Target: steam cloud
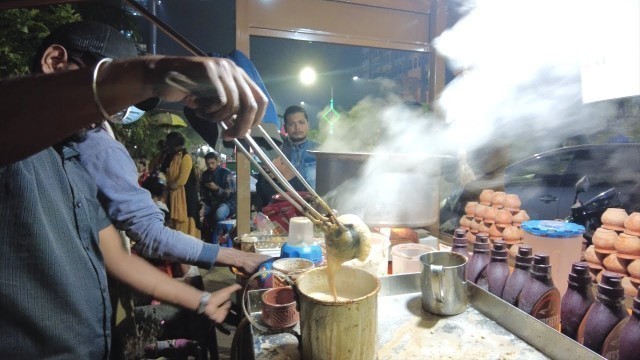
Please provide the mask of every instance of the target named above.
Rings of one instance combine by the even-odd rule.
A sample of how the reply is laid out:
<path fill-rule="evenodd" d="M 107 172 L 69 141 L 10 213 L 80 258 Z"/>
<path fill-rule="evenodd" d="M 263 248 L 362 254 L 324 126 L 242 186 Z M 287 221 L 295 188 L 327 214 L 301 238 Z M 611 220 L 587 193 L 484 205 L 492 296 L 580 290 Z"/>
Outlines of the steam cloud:
<path fill-rule="evenodd" d="M 499 160 L 507 163 L 524 158 L 537 152 L 557 147 L 569 136 L 591 133 L 606 126 L 606 122 L 615 114 L 610 102 L 583 104 L 581 96 L 581 56 L 589 42 L 590 29 L 607 30 L 607 22 L 616 22 L 616 16 L 603 16 L 596 7 L 601 2 L 578 0 L 479 0 L 459 3 L 458 11 L 465 14 L 456 24 L 436 39 L 434 46 L 438 53 L 446 58 L 449 66 L 459 75 L 448 84 L 438 100 L 436 115 L 422 115 L 401 105 L 399 99 L 364 99 L 349 115 L 366 117 L 359 127 L 336 127 L 321 151 L 365 151 L 374 142 L 373 153 L 418 153 L 456 155 L 461 151 L 472 155 L 483 149 L 510 146 L 509 158 Z M 390 164 L 372 158 L 362 169 L 361 176 L 329 194 L 328 199 L 341 211 L 362 211 L 382 193 L 399 194 L 414 191 L 405 184 L 381 183 L 377 180 Z M 396 208 L 384 207 L 385 214 L 392 217 L 410 204 L 399 201 Z M 416 157 L 416 164 L 407 163 L 407 168 L 424 166 L 424 160 Z M 403 197 L 403 201 L 418 203 L 424 199 Z M 454 172 L 444 177 L 458 177 Z M 601 6 L 614 6 L 615 1 Z"/>

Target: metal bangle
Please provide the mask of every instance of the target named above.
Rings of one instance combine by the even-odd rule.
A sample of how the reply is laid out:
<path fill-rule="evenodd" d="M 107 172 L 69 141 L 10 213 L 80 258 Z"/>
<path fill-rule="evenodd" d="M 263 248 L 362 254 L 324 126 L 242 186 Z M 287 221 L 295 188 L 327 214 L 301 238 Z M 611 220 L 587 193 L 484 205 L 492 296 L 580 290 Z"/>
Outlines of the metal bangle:
<path fill-rule="evenodd" d="M 111 58 L 102 58 L 96 65 L 93 72 L 92 85 L 92 89 L 93 93 L 94 101 L 100 113 L 105 120 L 109 120 L 111 117 L 106 111 L 100 101 L 98 96 L 97 89 L 97 76 L 100 68 L 102 64 L 111 62 L 114 60 Z"/>
<path fill-rule="evenodd" d="M 210 299 L 211 295 L 211 293 L 207 292 L 203 292 L 200 298 L 200 301 L 198 307 L 196 311 L 198 314 L 202 314 L 204 313 Z"/>

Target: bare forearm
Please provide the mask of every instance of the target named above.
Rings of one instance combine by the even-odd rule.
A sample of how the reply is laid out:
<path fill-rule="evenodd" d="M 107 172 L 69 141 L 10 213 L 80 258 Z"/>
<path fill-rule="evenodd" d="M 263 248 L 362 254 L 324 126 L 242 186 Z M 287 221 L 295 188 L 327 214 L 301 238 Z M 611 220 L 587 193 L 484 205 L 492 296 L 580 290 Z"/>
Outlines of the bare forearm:
<path fill-rule="evenodd" d="M 107 114 L 114 114 L 131 105 L 152 97 L 158 97 L 169 102 L 183 101 L 186 106 L 193 108 L 195 114 L 214 122 L 225 121 L 236 115 L 235 123 L 224 133 L 226 138 L 244 136 L 251 127 L 259 124 L 267 105 L 267 98 L 242 70 L 229 60 L 212 58 L 160 57 L 153 56 L 103 63 L 96 77 L 96 86 L 99 100 Z M 22 159 L 64 139 L 79 129 L 101 120 L 102 116 L 96 103 L 92 86 L 94 67 L 39 76 L 0 80 L 0 109 L 3 115 L 0 121 L 0 166 Z M 29 141 L 24 141 L 24 134 L 29 134 Z M 172 78 L 171 85 L 166 80 Z"/>
<path fill-rule="evenodd" d="M 176 305 L 187 309 L 194 310 L 198 307 L 201 291 L 169 277 L 142 259 L 134 255 L 129 255 L 123 248 L 119 235 L 112 225 L 100 232 L 100 247 L 103 254 L 107 271 L 113 276 L 126 284 L 139 291 L 152 296 L 158 300 Z"/>
<path fill-rule="evenodd" d="M 78 130 L 103 119 L 93 98 L 92 83 L 93 67 L 56 74 L 10 79 L 0 81 L 0 111 L 4 114 L 0 120 L 0 166 L 24 158 L 61 141 Z M 142 62 L 138 61 L 137 65 L 131 64 L 113 63 L 103 67 L 100 73 L 109 71 L 109 81 L 98 82 L 100 100 L 107 112 L 113 114 L 132 104 L 152 96 L 150 88 L 145 91 L 140 87 L 127 87 L 142 78 Z M 126 82 L 122 75 L 126 72 L 133 75 Z M 133 72 L 131 66 L 137 66 L 140 70 Z M 25 134 L 29 134 L 29 141 L 25 141 Z M 140 74 L 137 80 L 134 76 L 136 72 Z"/>

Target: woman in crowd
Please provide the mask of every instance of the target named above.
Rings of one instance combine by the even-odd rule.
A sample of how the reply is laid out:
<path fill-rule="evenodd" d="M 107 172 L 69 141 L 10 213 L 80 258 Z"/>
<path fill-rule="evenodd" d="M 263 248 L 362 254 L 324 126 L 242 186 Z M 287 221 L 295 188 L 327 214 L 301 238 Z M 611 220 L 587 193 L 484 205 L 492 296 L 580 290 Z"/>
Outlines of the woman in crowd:
<path fill-rule="evenodd" d="M 184 147 L 185 139 L 183 135 L 177 132 L 171 132 L 166 137 L 166 141 L 167 153 L 163 161 L 162 170 L 166 176 L 168 192 L 168 205 L 170 212 L 170 226 L 174 229 L 200 239 L 199 209 L 198 192 L 198 182 L 194 167 L 192 158 Z"/>

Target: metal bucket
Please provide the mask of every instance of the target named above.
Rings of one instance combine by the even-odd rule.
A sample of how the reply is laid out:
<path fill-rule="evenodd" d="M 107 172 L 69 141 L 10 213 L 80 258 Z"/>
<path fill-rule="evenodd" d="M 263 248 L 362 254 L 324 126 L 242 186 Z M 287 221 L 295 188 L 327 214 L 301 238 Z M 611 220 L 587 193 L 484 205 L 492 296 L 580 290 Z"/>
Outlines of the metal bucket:
<path fill-rule="evenodd" d="M 330 205 L 341 213 L 352 213 L 361 216 L 367 225 L 379 227 L 422 227 L 434 224 L 438 220 L 440 167 L 442 159 L 449 156 L 405 153 L 384 154 L 310 151 L 317 158 L 316 179 L 316 190 Z"/>
<path fill-rule="evenodd" d="M 295 282 L 300 301 L 300 325 L 302 341 L 302 358 L 311 360 L 342 359 L 374 360 L 376 355 L 377 323 L 377 295 L 380 289 L 380 282 L 375 276 L 363 270 L 345 267 L 341 267 L 335 274 L 338 301 L 334 300 L 329 288 L 326 267 L 312 269 L 302 274 Z"/>

